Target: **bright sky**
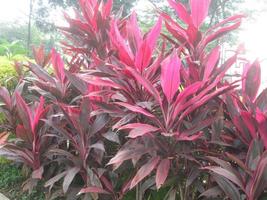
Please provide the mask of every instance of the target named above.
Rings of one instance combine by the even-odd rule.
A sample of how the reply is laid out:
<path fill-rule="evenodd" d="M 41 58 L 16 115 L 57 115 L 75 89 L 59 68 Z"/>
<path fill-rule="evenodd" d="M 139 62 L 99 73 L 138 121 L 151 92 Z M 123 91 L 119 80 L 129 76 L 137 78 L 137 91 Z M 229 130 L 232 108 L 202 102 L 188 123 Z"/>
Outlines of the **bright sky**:
<path fill-rule="evenodd" d="M 4 22 L 8 21 L 9 22 L 13 22 L 14 20 L 19 21 L 26 21 L 29 9 L 29 0 L 0 0 L 1 4 L 0 9 L 0 22 Z"/>

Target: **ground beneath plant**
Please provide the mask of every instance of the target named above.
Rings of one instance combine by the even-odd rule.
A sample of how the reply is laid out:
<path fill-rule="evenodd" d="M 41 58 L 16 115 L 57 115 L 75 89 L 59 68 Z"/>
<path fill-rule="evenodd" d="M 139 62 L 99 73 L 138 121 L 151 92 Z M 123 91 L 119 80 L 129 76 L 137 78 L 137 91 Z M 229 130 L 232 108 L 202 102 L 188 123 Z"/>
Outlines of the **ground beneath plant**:
<path fill-rule="evenodd" d="M 3 162 L 1 163 L 0 164 L 0 193 L 4 194 L 7 197 L 11 200 L 45 200 L 44 195 L 42 192 L 38 191 L 34 191 L 30 194 L 27 193 L 22 191 L 21 184 L 25 181 L 26 177 L 23 176 L 20 167 L 11 163 L 7 162 Z M 2 200 L 1 197 L 0 195 L 0 200 Z"/>

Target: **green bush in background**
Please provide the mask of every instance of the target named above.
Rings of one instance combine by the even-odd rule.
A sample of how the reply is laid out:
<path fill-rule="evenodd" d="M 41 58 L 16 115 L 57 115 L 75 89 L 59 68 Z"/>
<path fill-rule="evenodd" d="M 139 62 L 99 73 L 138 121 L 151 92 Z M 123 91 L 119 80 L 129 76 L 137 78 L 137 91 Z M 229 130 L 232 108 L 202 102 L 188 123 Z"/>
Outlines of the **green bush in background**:
<path fill-rule="evenodd" d="M 18 79 L 17 79 L 16 75 L 17 76 L 14 66 L 13 66 L 15 61 L 22 62 L 22 61 L 26 61 L 28 60 L 26 56 L 22 55 L 15 55 L 10 58 L 6 56 L 0 56 L 0 86 L 4 86 L 10 90 L 11 91 L 14 89 L 17 84 Z M 4 114 L 0 113 L 0 124 L 3 123 L 3 115 Z M 1 132 L 1 128 L 0 130 Z"/>
<path fill-rule="evenodd" d="M 0 39 L 0 55 L 2 56 L 6 56 L 10 58 L 11 58 L 15 55 L 26 55 L 27 52 L 24 46 L 23 47 L 23 42 L 19 40 L 16 40 L 12 42 L 11 43 L 6 40 L 2 39 Z"/>
<path fill-rule="evenodd" d="M 18 62 L 26 61 L 28 60 L 26 56 L 22 55 L 15 55 L 10 58 L 6 56 L 0 56 L 0 84 L 1 86 L 5 86 L 10 89 L 12 89 L 16 84 L 17 79 L 16 76 L 17 75 L 15 70 L 14 65 L 13 67 L 15 61 L 20 61 Z"/>

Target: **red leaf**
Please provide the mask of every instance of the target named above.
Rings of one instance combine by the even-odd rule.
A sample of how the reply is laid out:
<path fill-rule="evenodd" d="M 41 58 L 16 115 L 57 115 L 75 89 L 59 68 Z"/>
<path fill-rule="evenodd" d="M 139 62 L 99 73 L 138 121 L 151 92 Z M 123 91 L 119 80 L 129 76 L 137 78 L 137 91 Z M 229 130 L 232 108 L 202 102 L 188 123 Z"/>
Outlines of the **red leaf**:
<path fill-rule="evenodd" d="M 161 85 L 164 93 L 169 103 L 171 103 L 174 96 L 178 90 L 180 83 L 180 73 L 181 61 L 178 57 L 176 52 L 174 51 L 171 55 L 166 58 L 162 63 L 161 80 Z"/>
<path fill-rule="evenodd" d="M 203 136 L 203 132 L 199 132 L 199 133 L 192 135 L 188 135 L 184 133 L 181 133 L 181 134 L 177 136 L 177 140 L 180 141 L 193 141 L 198 139 Z"/>
<path fill-rule="evenodd" d="M 42 177 L 44 170 L 43 166 L 41 166 L 41 167 L 37 169 L 32 172 L 32 178 L 37 179 L 42 179 Z"/>
<path fill-rule="evenodd" d="M 199 29 L 199 28 L 202 24 L 206 17 L 207 17 L 209 8 L 210 0 L 190 0 L 191 12 L 192 20 L 195 27 Z"/>
<path fill-rule="evenodd" d="M 237 129 L 241 134 L 240 133 L 240 138 L 245 144 L 249 144 L 250 140 L 251 140 L 251 136 L 247 127 L 244 123 L 242 119 L 241 119 L 239 115 L 237 115 L 232 117 L 232 120 Z"/>
<path fill-rule="evenodd" d="M 34 133 L 35 131 L 39 121 L 42 117 L 43 116 L 45 111 L 44 106 L 45 101 L 43 97 L 41 95 L 39 104 L 38 106 L 36 110 L 35 109 L 35 114 L 33 118 L 32 129 Z"/>
<path fill-rule="evenodd" d="M 130 46 L 127 46 L 123 38 L 120 33 L 117 25 L 117 21 L 115 20 L 113 20 L 111 25 L 110 36 L 113 43 L 116 47 L 117 48 L 120 60 L 127 64 L 127 65 L 132 66 L 133 66 L 134 62 L 133 61 L 133 55 L 129 47 Z"/>
<path fill-rule="evenodd" d="M 255 102 L 258 108 L 263 112 L 265 112 L 267 109 L 267 100 L 266 102 L 267 96 L 267 88 L 265 89 L 260 93 Z"/>
<path fill-rule="evenodd" d="M 123 161 L 131 159 L 137 157 L 139 157 L 147 153 L 150 149 L 137 144 L 137 145 L 134 146 L 134 148 L 132 147 L 128 149 L 124 149 L 119 151 L 109 162 L 107 165 L 122 163 Z"/>
<path fill-rule="evenodd" d="M 252 101 L 254 101 L 258 92 L 260 86 L 261 80 L 261 71 L 260 64 L 258 60 L 256 60 L 253 64 L 249 64 L 246 66 L 242 76 L 243 79 L 242 84 L 243 97 L 247 97 Z"/>
<path fill-rule="evenodd" d="M 43 66 L 44 58 L 45 57 L 44 50 L 44 45 L 42 45 L 38 48 L 33 46 L 32 50 L 33 54 L 35 60 L 38 65 Z"/>
<path fill-rule="evenodd" d="M 252 137 L 252 138 L 256 139 L 257 138 L 256 127 L 256 123 L 251 113 L 244 111 L 242 111 L 241 114 L 241 116 L 244 122 L 250 133 Z"/>
<path fill-rule="evenodd" d="M 219 88 L 213 92 L 206 94 L 205 94 L 203 98 L 191 98 L 196 101 L 197 100 L 199 100 L 195 103 L 194 103 L 187 108 L 180 117 L 179 120 L 181 120 L 190 113 L 204 104 L 208 102 L 208 101 L 216 96 L 218 96 L 223 93 L 233 88 L 234 86 L 230 87 L 232 86 L 224 86 L 220 88 Z"/>
<path fill-rule="evenodd" d="M 126 90 L 123 86 L 122 84 L 117 84 L 116 82 L 108 80 L 105 80 L 98 77 L 89 75 L 90 76 L 86 76 L 82 77 L 81 78 L 88 83 L 92 84 L 93 85 L 100 86 L 111 87 L 113 88 Z M 90 85 L 89 86 L 90 88 Z"/>
<path fill-rule="evenodd" d="M 16 128 L 16 137 L 21 139 L 28 143 L 28 144 L 32 144 L 32 140 L 33 140 L 32 136 L 30 132 L 26 130 L 25 129 L 23 125 L 18 124 Z"/>
<path fill-rule="evenodd" d="M 6 132 L 2 132 L 1 134 L 0 132 L 0 145 L 1 145 L 5 144 L 10 134 Z"/>
<path fill-rule="evenodd" d="M 217 47 L 213 49 L 211 53 L 209 54 L 207 62 L 205 68 L 203 79 L 205 81 L 209 78 L 212 73 L 212 72 L 216 66 L 217 62 L 218 63 L 220 55 L 220 46 L 217 46 Z"/>
<path fill-rule="evenodd" d="M 219 39 L 217 38 L 221 37 L 231 31 L 236 29 L 241 25 L 241 19 L 239 19 L 240 21 L 238 21 L 232 25 L 230 25 L 226 27 L 221 28 L 215 32 L 208 35 L 203 41 L 203 47 L 207 46 L 206 45 L 214 40 Z"/>
<path fill-rule="evenodd" d="M 160 160 L 160 157 L 158 156 L 154 158 L 152 158 L 144 165 L 140 168 L 133 179 L 131 183 L 130 189 L 134 188 L 137 184 L 141 181 L 152 172 Z"/>
<path fill-rule="evenodd" d="M 145 135 L 145 134 L 159 130 L 157 127 L 152 126 L 148 124 L 136 123 L 131 123 L 133 124 L 128 124 L 123 126 L 119 128 L 119 130 L 126 129 L 132 129 L 129 134 L 128 137 L 133 138 L 134 138 Z"/>
<path fill-rule="evenodd" d="M 68 170 L 67 171 L 65 178 L 64 176 L 63 187 L 63 192 L 65 193 L 67 192 L 70 185 L 76 175 L 80 170 L 80 168 L 78 167 L 74 167 Z"/>
<path fill-rule="evenodd" d="M 51 51 L 52 57 L 52 65 L 55 71 L 55 74 L 58 80 L 59 80 L 63 83 L 65 78 L 64 67 L 64 63 L 60 55 L 60 54 L 57 53 L 55 49 L 52 49 L 52 53 Z"/>
<path fill-rule="evenodd" d="M 24 126 L 24 127 L 27 131 L 31 131 L 33 118 L 31 111 L 23 99 L 18 92 L 15 93 L 16 99 L 16 104 L 19 116 Z"/>
<path fill-rule="evenodd" d="M 152 54 L 152 50 L 149 45 L 149 41 L 147 40 L 145 40 L 141 45 L 138 50 L 135 59 L 135 66 L 139 72 L 143 72 L 144 70 L 150 63 L 151 58 Z"/>
<path fill-rule="evenodd" d="M 103 18 L 106 18 L 110 16 L 113 4 L 113 0 L 108 0 L 105 5 L 103 11 Z"/>
<path fill-rule="evenodd" d="M 260 135 L 265 147 L 266 150 L 267 148 L 267 120 L 266 116 L 262 113 L 261 112 L 257 112 L 256 115 L 256 119 L 258 123 L 258 127 Z"/>
<path fill-rule="evenodd" d="M 186 32 L 187 34 L 189 39 L 188 40 L 190 45 L 191 43 L 191 46 L 196 46 L 196 44 L 200 41 L 201 37 L 200 33 L 199 33 L 197 28 L 191 23 L 187 28 Z"/>
<path fill-rule="evenodd" d="M 155 48 L 158 37 L 161 31 L 162 23 L 162 19 L 160 16 L 157 22 L 153 28 L 151 29 L 147 35 L 146 39 L 144 40 L 147 40 L 149 47 L 150 45 L 151 50 L 155 50 L 153 49 Z"/>
<path fill-rule="evenodd" d="M 141 72 L 150 64 L 150 62 L 153 52 L 155 48 L 156 42 L 159 36 L 161 29 L 162 20 L 160 17 L 157 23 L 151 30 L 148 34 L 146 38 L 141 45 L 138 50 L 135 59 L 135 65 L 137 69 Z"/>
<path fill-rule="evenodd" d="M 239 21 L 244 17 L 246 16 L 243 15 L 233 15 L 235 16 L 231 16 L 227 18 L 216 24 L 207 30 L 207 33 L 210 33 L 217 29 L 219 27 L 221 27 L 229 23 L 234 23 Z"/>
<path fill-rule="evenodd" d="M 187 87 L 180 93 L 179 94 L 177 97 L 175 101 L 175 105 L 172 118 L 174 118 L 178 115 L 181 110 L 181 105 L 185 103 L 188 99 L 191 96 L 195 94 L 196 94 L 196 93 L 202 85 L 204 83 L 200 82 L 196 82 L 192 84 Z"/>
<path fill-rule="evenodd" d="M 128 67 L 127 70 L 133 75 L 137 82 L 143 86 L 150 94 L 154 96 L 155 100 L 161 105 L 162 105 L 162 103 L 160 95 L 156 88 L 155 88 L 151 82 L 144 77 L 134 69 Z"/>
<path fill-rule="evenodd" d="M 137 13 L 133 12 L 127 25 L 128 35 L 129 39 L 133 41 L 133 44 L 135 44 L 135 47 L 136 51 L 139 49 L 143 40 L 143 37 L 141 31 L 138 26 L 136 14 Z"/>
<path fill-rule="evenodd" d="M 256 170 L 255 170 L 252 184 L 250 188 L 249 189 L 249 200 L 251 200 L 258 199 L 263 192 L 266 187 L 267 181 L 266 177 L 267 171 L 267 153 L 265 152 L 261 157 Z"/>
<path fill-rule="evenodd" d="M 243 185 L 242 180 L 238 179 L 240 178 L 238 177 L 232 172 L 228 170 L 221 167 L 214 166 L 211 166 L 203 168 L 206 169 L 213 171 L 213 172 L 230 180 L 234 183 L 238 185 L 241 189 L 244 188 Z"/>
<path fill-rule="evenodd" d="M 158 190 L 164 183 L 168 175 L 170 167 L 170 163 L 171 164 L 169 159 L 163 159 L 165 160 L 161 160 L 158 167 L 157 166 L 156 179 L 156 184 Z"/>
<path fill-rule="evenodd" d="M 86 193 L 95 193 L 106 194 L 110 194 L 110 193 L 102 188 L 98 187 L 91 186 L 89 187 L 88 187 L 81 189 L 79 193 L 78 194 L 78 195 Z"/>
<path fill-rule="evenodd" d="M 56 84 L 55 81 L 50 75 L 47 71 L 38 65 L 31 63 L 30 62 L 28 66 L 27 66 L 31 71 L 33 73 L 40 79 L 46 82 L 50 83 L 54 85 Z"/>
<path fill-rule="evenodd" d="M 191 17 L 182 3 L 176 2 L 172 0 L 168 0 L 168 2 L 173 9 L 175 9 L 176 12 L 180 19 L 186 23 L 186 24 L 190 24 L 191 20 L 192 20 Z"/>
<path fill-rule="evenodd" d="M 119 102 L 115 102 L 115 104 L 122 106 L 134 112 L 140 113 L 149 117 L 150 117 L 154 118 L 155 116 L 147 111 L 141 107 L 128 104 L 129 103 Z"/>
<path fill-rule="evenodd" d="M 165 25 L 168 31 L 178 40 L 180 41 L 178 42 L 184 43 L 186 40 L 189 44 L 190 43 L 189 38 L 188 34 L 187 36 L 187 31 L 182 27 L 178 24 L 171 18 L 167 15 L 161 15 L 166 19 L 165 24 Z"/>
<path fill-rule="evenodd" d="M 101 181 L 105 187 L 105 189 L 106 187 L 108 191 L 112 192 L 114 188 L 113 187 L 112 182 L 109 180 L 108 180 L 103 174 L 100 178 Z"/>
<path fill-rule="evenodd" d="M 7 108 L 7 109 L 11 111 L 12 109 L 12 103 L 11 98 L 8 91 L 5 87 L 0 87 L 0 102 L 2 101 L 5 105 Z"/>
<path fill-rule="evenodd" d="M 44 45 L 39 46 L 41 47 L 34 47 L 34 45 L 32 49 L 33 55 L 33 56 L 36 62 L 39 66 L 44 67 L 47 65 L 50 60 L 51 56 L 51 54 L 47 54 L 46 56 L 45 52 Z"/>

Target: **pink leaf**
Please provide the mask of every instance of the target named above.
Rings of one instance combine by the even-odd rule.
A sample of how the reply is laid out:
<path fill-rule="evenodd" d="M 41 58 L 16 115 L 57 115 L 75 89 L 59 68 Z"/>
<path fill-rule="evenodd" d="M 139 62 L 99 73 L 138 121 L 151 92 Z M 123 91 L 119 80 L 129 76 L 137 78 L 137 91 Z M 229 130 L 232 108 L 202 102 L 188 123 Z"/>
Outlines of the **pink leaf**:
<path fill-rule="evenodd" d="M 11 111 L 12 109 L 12 103 L 11 98 L 8 91 L 5 87 L 0 87 L 0 102 L 2 101 L 5 105 L 7 108 L 7 109 Z"/>
<path fill-rule="evenodd" d="M 128 124 L 123 126 L 119 128 L 119 130 L 126 129 L 132 129 L 129 134 L 128 137 L 132 138 L 136 138 L 137 137 L 142 136 L 148 133 L 157 131 L 159 129 L 156 127 L 152 126 L 148 124 L 136 123 L 131 123 L 133 124 Z"/>
<path fill-rule="evenodd" d="M 168 2 L 173 9 L 175 9 L 176 12 L 180 19 L 186 23 L 186 24 L 190 24 L 191 18 L 191 17 L 182 3 L 176 2 L 173 0 L 168 0 Z"/>
<path fill-rule="evenodd" d="M 130 189 L 134 188 L 137 184 L 141 181 L 152 172 L 160 160 L 160 157 L 158 156 L 153 158 L 152 158 L 144 165 L 139 169 L 137 173 L 133 179 L 131 183 Z"/>
<path fill-rule="evenodd" d="M 63 187 L 63 192 L 65 193 L 67 192 L 69 187 L 77 173 L 81 170 L 80 169 L 79 167 L 74 167 L 72 168 L 67 170 L 67 173 L 65 177 L 64 176 Z"/>
<path fill-rule="evenodd" d="M 117 22 L 116 20 L 113 20 L 111 25 L 110 36 L 113 43 L 116 47 L 118 51 L 119 57 L 123 62 L 130 66 L 132 66 L 134 62 L 133 61 L 133 55 L 129 47 L 125 42 L 119 31 L 118 27 Z"/>
<path fill-rule="evenodd" d="M 259 199 L 260 195 L 264 193 L 264 191 L 266 188 L 267 180 L 266 180 L 267 162 L 267 156 L 266 151 L 261 157 L 259 163 L 258 162 L 257 168 L 254 173 L 252 184 L 250 188 L 249 189 L 249 200 Z"/>
<path fill-rule="evenodd" d="M 151 150 L 149 147 L 149 149 L 138 144 L 134 146 L 134 148 L 125 149 L 121 150 L 111 159 L 107 165 L 116 164 L 122 164 L 123 161 L 138 157 L 139 157 L 145 154 L 150 150 Z"/>
<path fill-rule="evenodd" d="M 256 97 L 260 86 L 261 80 L 261 71 L 260 64 L 258 60 L 256 60 L 253 64 L 249 64 L 246 66 L 242 76 L 243 79 L 242 84 L 243 97 L 247 97 L 252 101 L 254 101 Z"/>
<path fill-rule="evenodd" d="M 32 114 L 30 109 L 27 104 L 26 104 L 24 100 L 18 92 L 15 93 L 16 99 L 16 104 L 19 116 L 23 124 L 25 129 L 27 129 L 27 131 L 31 131 L 32 125 Z"/>
<path fill-rule="evenodd" d="M 141 46 L 139 48 L 136 55 L 135 61 L 135 65 L 137 69 L 141 72 L 143 72 L 144 68 L 146 68 L 150 63 L 151 58 L 154 50 L 155 48 L 156 42 L 159 36 L 161 29 L 162 20 L 160 17 L 157 23 L 151 30 L 148 34 L 146 38 L 143 42 Z"/>
<path fill-rule="evenodd" d="M 113 0 L 108 0 L 105 5 L 103 11 L 103 17 L 106 18 L 110 16 L 112 8 L 113 2 Z"/>
<path fill-rule="evenodd" d="M 181 61 L 178 57 L 176 52 L 174 51 L 171 55 L 166 58 L 162 63 L 161 80 L 161 85 L 164 93 L 169 103 L 171 103 L 174 96 L 178 90 L 180 83 L 180 73 Z"/>
<path fill-rule="evenodd" d="M 241 116 L 245 124 L 249 131 L 251 136 L 253 136 L 251 137 L 255 139 L 257 138 L 256 127 L 256 122 L 253 117 L 251 113 L 244 111 L 242 111 L 241 114 Z"/>
<path fill-rule="evenodd" d="M 0 132 L 0 148 L 1 146 L 1 145 L 5 144 L 8 139 L 8 138 L 10 134 L 11 133 L 6 132 L 2 132 L 1 134 Z"/>
<path fill-rule="evenodd" d="M 230 180 L 234 183 L 238 185 L 240 188 L 244 188 L 243 187 L 242 179 L 241 181 L 238 176 L 236 176 L 233 172 L 228 170 L 221 167 L 213 166 L 208 166 L 210 167 L 205 167 L 205 169 L 211 170 L 213 172 Z"/>
<path fill-rule="evenodd" d="M 241 22 L 239 21 L 246 16 L 242 15 L 233 15 L 235 16 L 231 16 L 227 18 L 216 24 L 210 28 L 208 29 L 206 33 L 210 33 L 215 31 L 216 29 L 225 25 L 229 23 Z"/>
<path fill-rule="evenodd" d="M 177 140 L 180 141 L 193 141 L 198 139 L 203 136 L 203 132 L 199 132 L 199 133 L 193 135 L 189 135 L 182 133 L 181 134 L 177 136 Z"/>
<path fill-rule="evenodd" d="M 25 129 L 23 125 L 19 124 L 18 124 L 16 128 L 16 137 L 21 139 L 28 143 L 28 144 L 32 144 L 32 140 L 33 140 L 31 133 Z"/>
<path fill-rule="evenodd" d="M 181 26 L 177 23 L 168 15 L 163 13 L 162 16 L 163 17 L 165 18 L 165 25 L 168 31 L 178 40 L 182 43 L 184 43 L 186 40 L 189 44 L 190 43 L 188 34 L 187 33 L 186 29 Z"/>
<path fill-rule="evenodd" d="M 241 24 L 241 18 L 238 18 L 239 20 L 233 24 L 225 27 L 223 27 L 212 33 L 207 36 L 203 41 L 203 47 L 204 47 L 209 43 L 219 38 L 220 37 L 221 37 L 229 32 L 234 30 L 238 28 Z"/>
<path fill-rule="evenodd" d="M 161 160 L 157 169 L 156 176 L 156 184 L 158 190 L 164 183 L 168 175 L 170 167 L 170 160 L 168 159 L 163 159 L 165 160 Z"/>
<path fill-rule="evenodd" d="M 107 187 L 107 190 L 112 192 L 114 188 L 113 187 L 112 182 L 109 180 L 108 180 L 103 174 L 100 178 L 101 181 L 105 187 L 106 189 Z"/>
<path fill-rule="evenodd" d="M 81 189 L 79 193 L 78 194 L 78 195 L 86 193 L 95 193 L 106 194 L 110 194 L 109 192 L 99 187 L 89 186 L 91 187 L 88 187 Z"/>
<path fill-rule="evenodd" d="M 255 102 L 257 106 L 261 111 L 266 112 L 267 110 L 267 100 L 266 102 L 267 96 L 267 88 L 265 88 L 258 96 Z"/>
<path fill-rule="evenodd" d="M 43 115 L 45 110 L 44 107 L 44 105 L 45 101 L 43 97 L 41 95 L 39 104 L 38 106 L 36 110 L 35 109 L 35 114 L 33 118 L 32 129 L 34 133 L 37 126 L 39 121 Z"/>
<path fill-rule="evenodd" d="M 198 29 L 202 24 L 206 17 L 207 17 L 210 3 L 210 0 L 190 0 L 191 12 L 191 14 L 194 26 Z"/>
<path fill-rule="evenodd" d="M 160 95 L 158 91 L 149 80 L 148 80 L 144 77 L 138 72 L 134 69 L 129 67 L 126 69 L 132 74 L 136 81 L 144 87 L 150 94 L 154 96 L 155 100 L 161 105 L 162 105 L 162 103 Z"/>
<path fill-rule="evenodd" d="M 132 40 L 135 45 L 136 50 L 138 50 L 140 47 L 143 40 L 143 37 L 141 31 L 138 26 L 136 13 L 134 12 L 133 12 L 127 25 L 128 33 L 128 37 Z"/>
<path fill-rule="evenodd" d="M 262 113 L 261 112 L 257 112 L 256 115 L 256 119 L 258 123 L 258 127 L 260 135 L 265 147 L 266 150 L 267 148 L 267 120 L 266 116 Z"/>
<path fill-rule="evenodd" d="M 184 103 L 190 96 L 195 95 L 202 85 L 203 83 L 199 81 L 200 82 L 196 82 L 192 84 L 187 87 L 180 93 L 179 94 L 176 99 L 175 102 L 175 110 L 179 110 L 181 108 L 177 105 L 180 105 Z M 173 112 L 175 113 L 174 117 L 175 116 L 179 113 L 177 112 Z"/>
<path fill-rule="evenodd" d="M 161 31 L 162 23 L 162 19 L 160 16 L 156 24 L 155 25 L 150 31 L 147 35 L 146 39 L 148 42 L 148 44 L 152 50 L 154 49 L 159 35 Z"/>
<path fill-rule="evenodd" d="M 60 55 L 60 54 L 57 53 L 55 49 L 52 49 L 52 53 L 51 51 L 52 57 L 52 64 L 54 68 L 56 77 L 63 83 L 65 78 L 64 67 L 64 63 Z"/>
<path fill-rule="evenodd" d="M 125 88 L 120 84 L 115 83 L 117 82 L 112 81 L 99 78 L 100 77 L 93 76 L 89 75 L 91 76 L 85 76 L 80 78 L 82 79 L 88 83 L 93 84 L 91 85 L 99 86 L 110 87 L 118 89 L 122 89 L 125 90 Z M 89 84 L 88 92 L 92 92 L 92 88 L 93 89 Z M 94 88 L 94 90 L 99 90 L 96 88 Z"/>
<path fill-rule="evenodd" d="M 203 79 L 204 81 L 208 79 L 210 76 L 212 72 L 216 66 L 217 62 L 218 63 L 220 55 L 220 46 L 217 46 L 217 47 L 213 49 L 211 53 L 209 54 L 207 62 L 205 68 Z"/>
<path fill-rule="evenodd" d="M 208 94 L 205 94 L 203 98 L 199 99 L 198 100 L 196 103 L 192 103 L 184 112 L 180 117 L 179 120 L 181 120 L 187 115 L 204 104 L 208 102 L 208 101 L 216 96 L 218 96 L 223 93 L 227 91 L 227 90 L 234 89 L 232 88 L 236 86 L 234 86 L 230 87 L 232 86 L 224 86 L 220 88 L 219 88 L 213 92 Z M 193 98 L 192 100 L 197 100 Z"/>
<path fill-rule="evenodd" d="M 130 105 L 130 104 L 122 102 L 115 102 L 115 104 L 117 104 L 126 108 L 134 112 L 140 113 L 149 117 L 155 117 L 155 116 L 144 109 L 142 107 Z"/>
<path fill-rule="evenodd" d="M 37 169 L 32 172 L 32 178 L 37 179 L 42 179 L 43 174 L 44 170 L 43 166 L 41 166 L 41 167 Z"/>
<path fill-rule="evenodd" d="M 152 53 L 152 49 L 150 48 L 149 43 L 146 39 L 141 45 L 138 50 L 137 53 L 137 54 L 135 58 L 135 66 L 139 72 L 143 72 L 144 70 L 150 63 Z"/>

